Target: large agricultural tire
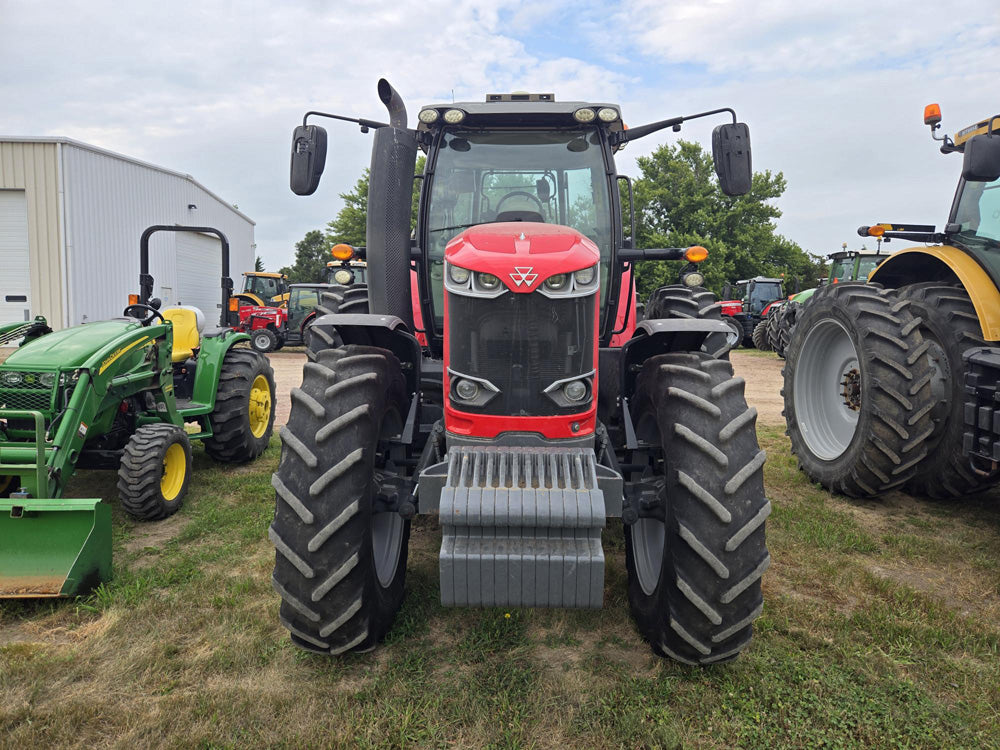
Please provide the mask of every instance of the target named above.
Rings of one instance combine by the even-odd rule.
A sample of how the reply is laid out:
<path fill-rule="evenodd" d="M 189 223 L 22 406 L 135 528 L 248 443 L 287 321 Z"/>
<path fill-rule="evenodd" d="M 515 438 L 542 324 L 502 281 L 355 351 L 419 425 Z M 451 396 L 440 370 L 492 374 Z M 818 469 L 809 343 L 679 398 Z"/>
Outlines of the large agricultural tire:
<path fill-rule="evenodd" d="M 646 319 L 683 318 L 722 321 L 721 304 L 712 292 L 700 287 L 689 287 L 679 283 L 658 288 L 652 292 L 645 306 Z M 732 346 L 727 335 L 722 333 L 711 333 L 706 338 L 701 351 L 717 358 L 727 358 Z"/>
<path fill-rule="evenodd" d="M 365 314 L 370 310 L 366 285 L 359 284 L 348 286 L 339 285 L 321 293 L 320 303 L 316 308 L 317 316 L 332 314 Z M 303 333 L 308 359 L 314 362 L 317 353 L 323 350 L 340 346 L 342 342 L 336 330 L 330 326 L 309 325 Z"/>
<path fill-rule="evenodd" d="M 190 441 L 183 429 L 168 423 L 142 425 L 130 437 L 123 451 L 118 474 L 118 488 L 120 500 L 125 511 L 137 519 L 150 521 L 163 519 L 172 515 L 180 508 L 188 488 L 192 471 L 192 455 Z"/>
<path fill-rule="evenodd" d="M 275 332 L 267 328 L 251 330 L 250 334 L 251 348 L 260 353 L 265 353 L 277 350 L 280 346 L 279 342 L 279 338 Z"/>
<path fill-rule="evenodd" d="M 738 349 L 741 345 L 744 336 L 743 327 L 740 323 L 731 316 L 723 314 L 722 318 L 724 323 L 730 327 L 731 333 L 727 334 L 726 339 L 731 351 L 733 349 Z"/>
<path fill-rule="evenodd" d="M 673 353 L 647 359 L 638 376 L 635 400 L 638 439 L 659 447 L 647 454 L 643 480 L 657 490 L 657 510 L 625 528 L 629 601 L 638 628 L 656 653 L 690 664 L 710 664 L 734 659 L 751 642 L 752 624 L 762 611 L 761 578 L 770 561 L 765 541 L 765 521 L 772 510 L 762 487 L 765 452 L 759 449 L 755 431 L 756 409 L 746 407 L 743 379 L 734 377 L 730 363 L 698 353 Z"/>
<path fill-rule="evenodd" d="M 775 322 L 775 339 L 772 343 L 772 346 L 779 357 L 785 358 L 792 331 L 803 306 L 801 302 L 789 301 L 787 304 L 783 305 Z"/>
<path fill-rule="evenodd" d="M 766 318 L 757 323 L 753 330 L 752 337 L 752 341 L 755 348 L 761 351 L 770 351 L 770 345 L 768 339 L 767 330 L 769 322 Z"/>
<path fill-rule="evenodd" d="M 280 618 L 295 644 L 308 650 L 329 654 L 370 650 L 383 638 L 402 602 L 410 523 L 394 511 L 375 513 L 378 476 L 384 476 L 384 440 L 402 430 L 407 408 L 405 386 L 400 364 L 392 353 L 375 347 L 347 346 L 319 352 L 315 361 L 304 364 L 302 387 L 293 390 L 290 419 L 282 431 L 282 459 L 271 481 L 276 491 L 275 516 L 268 535 L 276 549 L 273 586 L 281 597 Z"/>
<path fill-rule="evenodd" d="M 965 366 L 963 355 L 967 350 L 985 345 L 977 313 L 967 293 L 962 287 L 931 282 L 902 287 L 897 290 L 899 298 L 909 300 L 913 314 L 921 318 L 921 333 L 930 343 L 930 353 L 934 368 L 933 388 L 935 404 L 932 414 L 935 426 L 930 453 L 906 488 L 911 494 L 943 499 L 960 497 L 986 489 L 1000 481 L 1000 473 L 980 477 L 972 470 L 963 448 L 965 396 Z"/>
<path fill-rule="evenodd" d="M 855 497 L 869 497 L 903 485 L 915 475 L 928 454 L 928 440 L 933 432 L 930 345 L 923 337 L 910 303 L 875 285 L 849 282 L 825 287 L 815 294 L 797 322 L 786 355 L 783 392 L 788 436 L 800 467 L 810 478 L 828 489 Z"/>
<path fill-rule="evenodd" d="M 275 414 L 275 384 L 273 371 L 267 356 L 245 348 L 230 348 L 225 354 L 219 376 L 214 411 L 209 415 L 214 435 L 204 441 L 206 453 L 215 460 L 228 463 L 245 463 L 255 459 L 267 449 L 272 432 Z"/>
<path fill-rule="evenodd" d="M 774 309 L 773 307 L 766 320 L 767 324 L 766 329 L 766 341 L 769 350 L 777 352 L 780 345 L 778 333 L 778 328 L 782 310 L 789 303 L 786 303 Z"/>

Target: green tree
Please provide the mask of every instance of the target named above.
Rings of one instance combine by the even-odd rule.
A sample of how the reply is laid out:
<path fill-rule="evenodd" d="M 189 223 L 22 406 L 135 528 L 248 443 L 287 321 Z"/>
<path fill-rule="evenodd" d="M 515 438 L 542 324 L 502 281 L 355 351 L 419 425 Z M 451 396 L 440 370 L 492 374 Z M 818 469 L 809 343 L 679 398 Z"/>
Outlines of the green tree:
<path fill-rule="evenodd" d="M 725 282 L 759 275 L 785 278 L 788 291 L 793 291 L 796 279 L 805 289 L 819 273 L 820 264 L 794 242 L 776 233 L 775 221 L 782 213 L 770 201 L 781 196 L 786 188 L 785 176 L 767 171 L 754 173 L 750 191 L 744 196 L 727 196 L 721 191 L 714 170 L 711 154 L 704 151 L 699 144 L 681 140 L 675 145 L 665 144 L 648 156 L 637 159 L 641 174 L 634 184 L 638 248 L 701 245 L 708 249 L 710 257 L 700 265 L 708 288 L 720 295 Z M 642 299 L 659 286 L 677 282 L 678 264 L 647 262 L 639 264 L 637 271 L 639 293 Z"/>
<path fill-rule="evenodd" d="M 254 268 L 255 272 L 263 272 L 265 269 L 264 264 L 260 256 L 256 256 L 255 259 Z"/>
<path fill-rule="evenodd" d="M 323 273 L 328 259 L 329 245 L 321 230 L 310 230 L 295 246 L 295 259 L 293 265 L 281 268 L 279 272 L 287 274 L 291 283 L 318 282 L 323 279 Z"/>

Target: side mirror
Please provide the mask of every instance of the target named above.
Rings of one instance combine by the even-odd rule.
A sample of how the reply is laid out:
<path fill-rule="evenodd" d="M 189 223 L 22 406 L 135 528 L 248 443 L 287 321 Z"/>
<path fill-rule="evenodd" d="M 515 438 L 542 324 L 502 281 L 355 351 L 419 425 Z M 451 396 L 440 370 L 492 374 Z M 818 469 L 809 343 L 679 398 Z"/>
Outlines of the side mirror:
<path fill-rule="evenodd" d="M 991 133 L 974 136 L 965 144 L 962 174 L 963 178 L 968 181 L 975 181 L 990 182 L 1000 178 L 1000 133 L 995 134 Z"/>
<path fill-rule="evenodd" d="M 732 285 L 728 282 L 723 285 L 722 295 L 723 299 L 731 299 L 732 295 Z"/>
<path fill-rule="evenodd" d="M 728 123 L 717 126 L 713 131 L 712 140 L 713 161 L 722 191 L 729 196 L 743 195 L 750 191 L 752 178 L 751 150 L 748 126 L 744 123 Z"/>
<path fill-rule="evenodd" d="M 295 127 L 291 150 L 290 183 L 291 190 L 298 195 L 311 195 L 317 188 L 324 170 L 327 147 L 327 135 L 324 128 L 312 125 Z"/>

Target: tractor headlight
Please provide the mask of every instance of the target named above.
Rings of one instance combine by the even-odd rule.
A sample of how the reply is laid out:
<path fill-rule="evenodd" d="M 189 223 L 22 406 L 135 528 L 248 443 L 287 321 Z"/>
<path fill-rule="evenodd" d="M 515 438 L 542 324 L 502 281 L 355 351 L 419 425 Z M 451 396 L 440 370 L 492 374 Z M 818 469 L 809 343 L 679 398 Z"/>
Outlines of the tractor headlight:
<path fill-rule="evenodd" d="M 471 380 L 461 379 L 455 385 L 455 391 L 458 397 L 466 401 L 470 401 L 476 398 L 479 393 L 479 387 L 477 383 Z"/>
<path fill-rule="evenodd" d="M 353 281 L 353 274 L 348 269 L 340 269 L 334 273 L 334 279 L 338 284 L 347 285 Z"/>
<path fill-rule="evenodd" d="M 477 273 L 476 280 L 480 287 L 486 290 L 492 291 L 496 289 L 500 286 L 500 281 L 498 277 L 492 274 L 486 273 Z"/>
<path fill-rule="evenodd" d="M 444 113 L 443 117 L 446 123 L 454 125 L 462 122 L 465 118 L 466 114 L 463 110 L 457 109 L 449 109 Z"/>
<path fill-rule="evenodd" d="M 557 274 L 546 279 L 544 283 L 545 287 L 553 291 L 557 291 L 561 290 L 566 286 L 568 279 L 568 274 Z"/>
<path fill-rule="evenodd" d="M 701 286 L 704 282 L 704 276 L 698 272 L 691 272 L 683 276 L 682 280 L 685 285 L 691 287 Z"/>
<path fill-rule="evenodd" d="M 449 264 L 449 275 L 452 282 L 459 285 L 463 285 L 468 283 L 471 273 L 469 270 L 455 265 Z"/>
<path fill-rule="evenodd" d="M 431 108 L 427 109 L 424 109 L 419 112 L 418 117 L 419 121 L 426 124 L 430 124 L 435 122 L 439 116 L 438 110 Z"/>
<path fill-rule="evenodd" d="M 613 108 L 605 107 L 599 110 L 597 114 L 599 119 L 604 122 L 613 122 L 617 120 L 619 116 L 618 111 Z"/>
<path fill-rule="evenodd" d="M 570 401 L 581 401 L 586 395 L 587 391 L 587 387 L 584 381 L 580 380 L 575 380 L 568 383 L 563 386 L 563 395 Z"/>
<path fill-rule="evenodd" d="M 593 282 L 596 274 L 596 266 L 591 266 L 591 267 L 579 270 L 574 273 L 574 279 L 577 285 L 582 286 L 588 286 Z"/>
<path fill-rule="evenodd" d="M 45 387 L 50 388 L 54 386 L 56 381 L 56 373 L 47 372 L 40 374 L 38 380 L 39 384 Z"/>
<path fill-rule="evenodd" d="M 575 111 L 573 115 L 575 120 L 581 123 L 587 123 L 591 122 L 595 119 L 596 115 L 595 111 L 590 108 L 582 108 Z"/>
<path fill-rule="evenodd" d="M 24 377 L 22 373 L 14 371 L 0 373 L 0 380 L 4 385 L 15 386 L 22 384 L 24 380 Z"/>

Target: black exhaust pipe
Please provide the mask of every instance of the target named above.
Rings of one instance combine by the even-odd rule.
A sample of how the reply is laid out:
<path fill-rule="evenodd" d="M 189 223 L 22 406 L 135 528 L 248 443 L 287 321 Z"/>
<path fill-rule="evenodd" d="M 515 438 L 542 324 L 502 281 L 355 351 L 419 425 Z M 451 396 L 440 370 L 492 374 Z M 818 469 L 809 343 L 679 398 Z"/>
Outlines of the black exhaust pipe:
<path fill-rule="evenodd" d="M 401 97 L 386 79 L 383 78 L 378 81 L 377 88 L 378 94 L 380 99 L 387 108 L 390 118 L 390 125 L 395 128 L 404 130 L 407 126 L 407 115 L 404 103 Z"/>

